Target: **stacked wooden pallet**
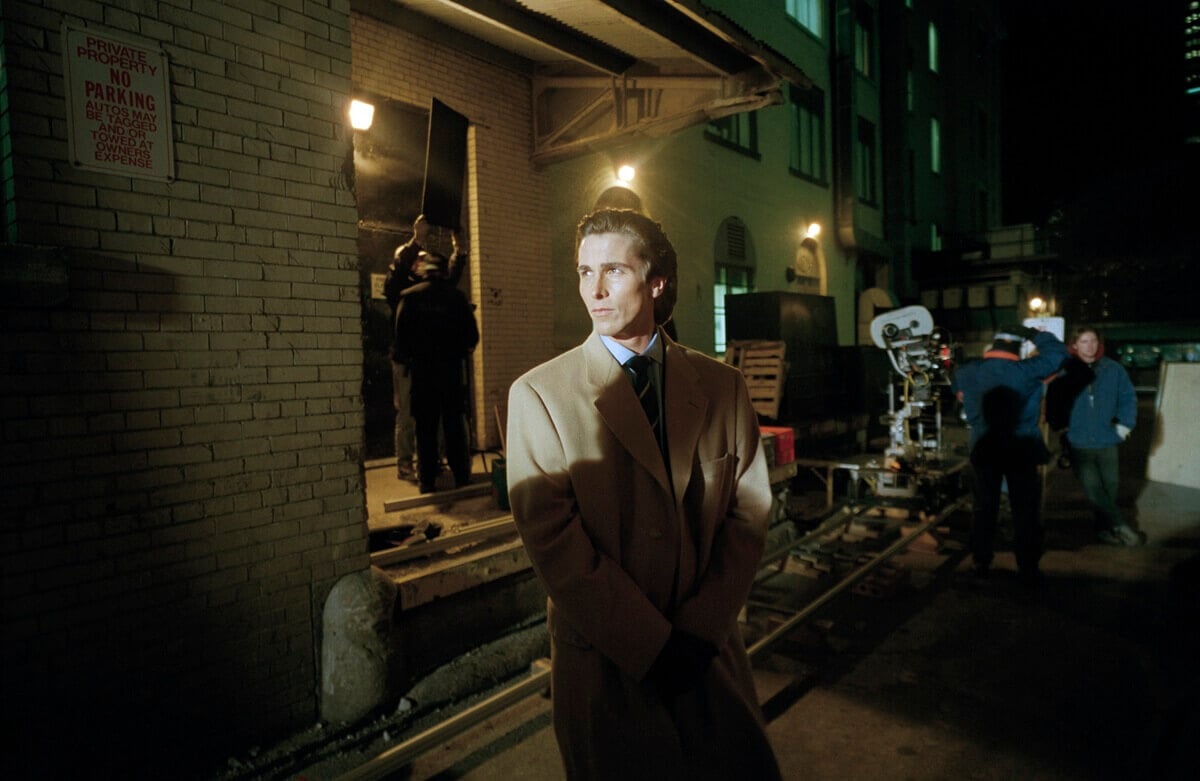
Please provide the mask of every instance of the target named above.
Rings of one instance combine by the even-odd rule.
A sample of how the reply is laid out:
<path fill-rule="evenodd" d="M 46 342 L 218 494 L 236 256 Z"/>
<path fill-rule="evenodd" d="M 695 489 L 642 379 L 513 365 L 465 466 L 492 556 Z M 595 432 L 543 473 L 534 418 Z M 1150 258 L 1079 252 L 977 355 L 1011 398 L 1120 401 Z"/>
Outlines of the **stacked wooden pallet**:
<path fill-rule="evenodd" d="M 753 406 L 759 415 L 772 419 L 778 418 L 787 368 L 785 357 L 785 341 L 752 341 L 729 341 L 724 360 L 739 369 L 745 377 Z"/>

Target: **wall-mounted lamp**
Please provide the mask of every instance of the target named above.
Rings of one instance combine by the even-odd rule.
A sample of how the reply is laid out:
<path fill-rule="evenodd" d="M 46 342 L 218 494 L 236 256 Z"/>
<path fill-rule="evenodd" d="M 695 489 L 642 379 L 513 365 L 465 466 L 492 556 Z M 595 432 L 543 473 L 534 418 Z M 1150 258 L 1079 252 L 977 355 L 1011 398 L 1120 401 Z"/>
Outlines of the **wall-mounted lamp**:
<path fill-rule="evenodd" d="M 636 169 L 631 165 L 625 164 L 618 167 L 617 176 L 620 181 L 628 184 L 634 180 L 636 173 Z"/>
<path fill-rule="evenodd" d="M 819 282 L 822 254 L 818 239 L 821 229 L 820 223 L 812 222 L 806 228 L 798 248 L 793 264 L 785 269 L 785 275 L 788 282 L 802 281 L 808 284 L 815 284 Z"/>
<path fill-rule="evenodd" d="M 355 99 L 351 101 L 349 112 L 349 116 L 352 127 L 356 130 L 367 130 L 372 126 L 375 105 Z"/>
<path fill-rule="evenodd" d="M 1029 299 L 1028 304 L 1030 311 L 1036 315 L 1044 310 L 1046 306 L 1045 300 L 1039 296 L 1035 296 Z"/>

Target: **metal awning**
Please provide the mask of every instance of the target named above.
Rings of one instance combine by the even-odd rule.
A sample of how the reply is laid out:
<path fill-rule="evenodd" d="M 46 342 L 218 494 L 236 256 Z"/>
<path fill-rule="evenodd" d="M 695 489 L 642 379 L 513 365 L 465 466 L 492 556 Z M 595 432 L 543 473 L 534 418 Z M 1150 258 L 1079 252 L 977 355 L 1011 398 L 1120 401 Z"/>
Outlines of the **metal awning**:
<path fill-rule="evenodd" d="M 526 68 L 533 81 L 534 161 L 545 164 L 612 145 L 632 136 L 662 136 L 716 118 L 781 103 L 784 80 L 807 88 L 811 83 L 801 69 L 719 13 L 694 0 L 432 0 L 356 0 L 354 7 L 369 14 L 382 3 L 435 24 L 425 26 L 427 31 L 453 33 L 452 45 L 478 44 L 502 55 L 504 66 Z"/>

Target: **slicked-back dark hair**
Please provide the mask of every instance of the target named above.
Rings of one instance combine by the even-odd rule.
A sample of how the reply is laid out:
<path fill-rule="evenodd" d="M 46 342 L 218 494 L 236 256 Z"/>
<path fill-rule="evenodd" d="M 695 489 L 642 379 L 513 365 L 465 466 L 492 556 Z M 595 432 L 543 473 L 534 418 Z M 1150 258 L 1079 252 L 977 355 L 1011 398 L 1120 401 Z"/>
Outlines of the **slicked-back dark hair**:
<path fill-rule="evenodd" d="M 577 264 L 579 248 L 584 238 L 591 235 L 611 233 L 624 234 L 633 239 L 635 252 L 645 263 L 643 278 L 662 277 L 665 281 L 663 292 L 654 301 L 655 324 L 661 325 L 671 318 L 677 298 L 677 258 L 676 253 L 660 224 L 641 213 L 630 209 L 602 208 L 585 215 L 578 225 L 575 240 L 575 259 Z"/>

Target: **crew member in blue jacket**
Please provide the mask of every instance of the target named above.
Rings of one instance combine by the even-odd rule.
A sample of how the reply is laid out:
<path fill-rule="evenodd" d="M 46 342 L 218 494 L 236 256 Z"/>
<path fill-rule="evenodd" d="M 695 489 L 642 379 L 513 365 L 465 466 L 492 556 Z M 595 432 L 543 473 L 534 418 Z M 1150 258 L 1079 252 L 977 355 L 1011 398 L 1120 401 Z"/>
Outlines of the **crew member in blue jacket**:
<path fill-rule="evenodd" d="M 1116 545 L 1140 545 L 1142 536 L 1126 523 L 1117 504 L 1119 465 L 1118 447 L 1129 435 L 1136 423 L 1137 405 L 1135 389 L 1124 368 L 1117 362 L 1103 355 L 1103 343 L 1097 330 L 1091 326 L 1082 326 L 1074 330 L 1071 345 L 1073 356 L 1064 364 L 1062 373 L 1050 384 L 1047 399 L 1047 419 L 1052 427 L 1061 428 L 1064 422 L 1071 452 L 1071 463 L 1087 498 L 1095 509 L 1098 538 L 1103 542 Z"/>
<path fill-rule="evenodd" d="M 959 366 L 952 385 L 964 408 L 969 426 L 970 459 L 974 475 L 974 517 L 970 537 L 970 546 L 977 575 L 986 576 L 992 562 L 1002 483 L 1007 481 L 1014 528 L 1014 552 L 1019 573 L 1026 582 L 1037 583 L 1041 579 L 1039 563 L 1043 550 L 1043 530 L 1040 517 L 1041 485 L 1038 467 L 1048 462 L 1049 454 L 1038 426 L 1045 381 L 1059 369 L 1068 353 L 1063 342 L 1051 333 L 1015 325 L 998 332 L 982 359 Z M 1037 351 L 1024 359 L 1019 358 L 1022 341 L 1031 340 Z"/>

